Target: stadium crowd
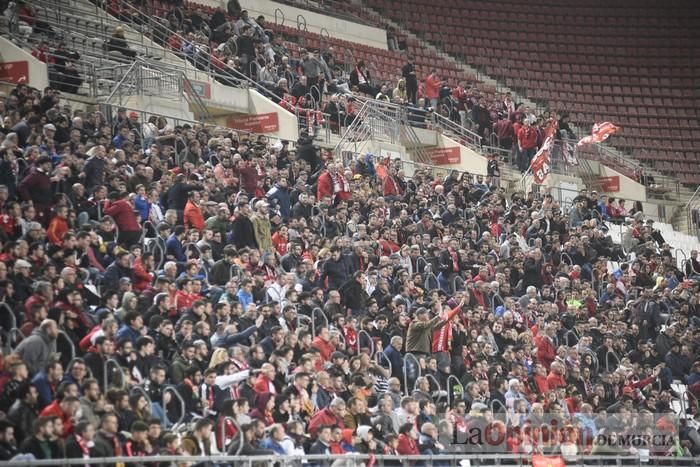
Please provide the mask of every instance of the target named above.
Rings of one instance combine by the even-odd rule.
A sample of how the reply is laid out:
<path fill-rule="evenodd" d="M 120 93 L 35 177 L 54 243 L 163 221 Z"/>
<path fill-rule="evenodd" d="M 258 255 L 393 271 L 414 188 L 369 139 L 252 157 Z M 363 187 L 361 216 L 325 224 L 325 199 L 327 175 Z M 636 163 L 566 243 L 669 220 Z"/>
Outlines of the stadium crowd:
<path fill-rule="evenodd" d="M 624 220 L 632 226 L 624 248 L 613 243 L 601 218 L 607 202 L 583 189 L 570 206 L 562 206 L 547 192 L 507 194 L 488 177 L 454 171 L 439 179 L 428 167 L 413 167 L 410 178 L 402 161 L 363 155 L 345 166 L 303 135 L 295 144 L 198 124 L 171 127 L 167 119 L 118 109 L 115 115 L 72 110 L 54 89 L 38 90 L 20 84 L 1 101 L 0 202 L 2 333 L 4 349 L 0 382 L 0 460 L 22 455 L 45 459 L 181 454 L 427 454 L 489 451 L 489 445 L 458 443 L 458 434 L 489 425 L 503 431 L 503 453 L 636 454 L 637 448 L 596 443 L 595 435 L 665 429 L 674 442 L 652 454 L 686 456 L 700 453 L 694 394 L 700 393 L 698 349 L 698 259 L 694 251 L 685 271 L 678 271 L 671 249 L 640 210 Z M 537 427 L 555 418 L 567 435 L 543 437 Z M 676 414 L 679 397 L 688 416 Z"/>

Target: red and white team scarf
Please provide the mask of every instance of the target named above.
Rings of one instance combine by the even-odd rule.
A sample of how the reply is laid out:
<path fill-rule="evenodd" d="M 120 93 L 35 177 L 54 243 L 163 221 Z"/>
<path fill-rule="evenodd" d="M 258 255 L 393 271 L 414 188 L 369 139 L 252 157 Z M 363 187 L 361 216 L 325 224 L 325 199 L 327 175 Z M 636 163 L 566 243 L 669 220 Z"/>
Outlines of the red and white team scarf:
<path fill-rule="evenodd" d="M 616 133 L 620 128 L 609 122 L 603 122 L 601 123 L 595 123 L 593 126 L 591 135 L 583 138 L 579 141 L 577 145 L 581 146 L 589 144 L 599 143 L 604 141 L 611 135 Z"/>

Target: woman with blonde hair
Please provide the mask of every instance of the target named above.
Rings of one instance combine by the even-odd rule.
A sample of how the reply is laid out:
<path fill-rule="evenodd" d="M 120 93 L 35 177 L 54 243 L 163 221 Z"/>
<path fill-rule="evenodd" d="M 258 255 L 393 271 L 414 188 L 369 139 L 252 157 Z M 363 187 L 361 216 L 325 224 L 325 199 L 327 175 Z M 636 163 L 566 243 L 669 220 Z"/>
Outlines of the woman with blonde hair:
<path fill-rule="evenodd" d="M 208 368 L 216 368 L 223 363 L 229 361 L 229 357 L 227 349 L 223 348 L 216 348 L 213 352 L 210 360 Z"/>

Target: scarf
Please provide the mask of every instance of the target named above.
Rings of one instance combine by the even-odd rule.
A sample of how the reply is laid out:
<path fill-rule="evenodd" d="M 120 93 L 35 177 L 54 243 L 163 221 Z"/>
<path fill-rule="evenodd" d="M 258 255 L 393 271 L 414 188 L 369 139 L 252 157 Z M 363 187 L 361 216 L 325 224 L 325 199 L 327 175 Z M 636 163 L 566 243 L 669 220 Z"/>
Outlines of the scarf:
<path fill-rule="evenodd" d="M 448 251 L 451 257 L 453 265 L 453 272 L 459 272 L 458 256 L 456 251 L 450 248 Z"/>
<path fill-rule="evenodd" d="M 330 173 L 333 185 L 333 193 L 335 194 L 341 192 L 349 192 L 350 190 L 349 184 L 343 175 L 338 173 Z"/>
<path fill-rule="evenodd" d="M 451 349 L 451 344 L 453 331 L 451 322 L 447 322 L 447 323 L 438 329 L 433 331 L 432 340 L 432 353 L 445 352 L 449 352 Z"/>
<path fill-rule="evenodd" d="M 89 459 L 90 457 L 90 453 L 87 441 L 81 436 L 75 434 L 75 438 L 79 446 L 82 453 L 84 459 Z M 85 464 L 88 465 L 90 464 Z"/>

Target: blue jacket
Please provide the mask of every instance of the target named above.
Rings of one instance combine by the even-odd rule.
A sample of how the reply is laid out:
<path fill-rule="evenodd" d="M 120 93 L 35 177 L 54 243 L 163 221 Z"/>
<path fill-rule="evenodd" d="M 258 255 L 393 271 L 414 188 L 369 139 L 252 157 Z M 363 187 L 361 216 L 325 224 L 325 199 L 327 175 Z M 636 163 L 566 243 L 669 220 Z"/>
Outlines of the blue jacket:
<path fill-rule="evenodd" d="M 240 289 L 237 293 L 238 300 L 241 305 L 243 310 L 247 310 L 248 305 L 253 302 L 253 296 L 242 289 Z"/>
<path fill-rule="evenodd" d="M 187 260 L 182 243 L 175 235 L 176 234 L 171 234 L 166 241 L 166 255 L 171 255 L 175 257 L 177 261 L 182 262 L 186 262 Z"/>
<path fill-rule="evenodd" d="M 150 204 L 147 199 L 139 196 L 134 197 L 134 206 L 139 212 L 142 221 L 148 220 L 149 216 L 150 208 Z"/>
<path fill-rule="evenodd" d="M 116 336 L 117 341 L 120 341 L 125 338 L 130 340 L 135 346 L 136 340 L 141 336 L 140 332 L 132 328 L 126 324 L 123 324 L 119 329 Z"/>
<path fill-rule="evenodd" d="M 289 218 L 291 211 L 291 200 L 289 190 L 281 187 L 275 183 L 275 186 L 268 191 L 266 195 L 270 202 L 274 202 L 279 207 L 280 213 L 283 219 Z"/>
<path fill-rule="evenodd" d="M 277 454 L 284 455 L 285 451 L 281 445 L 275 441 L 268 437 L 264 439 L 260 442 L 260 448 L 273 450 Z"/>
<path fill-rule="evenodd" d="M 392 368 L 392 376 L 396 377 L 401 379 L 403 375 L 403 358 L 402 354 L 391 345 L 390 345 L 385 348 L 383 352 L 385 356 L 391 364 Z"/>
<path fill-rule="evenodd" d="M 42 369 L 33 378 L 31 382 L 37 388 L 38 396 L 38 404 L 41 409 L 53 402 L 54 398 L 53 392 L 50 385 L 46 371 Z"/>

